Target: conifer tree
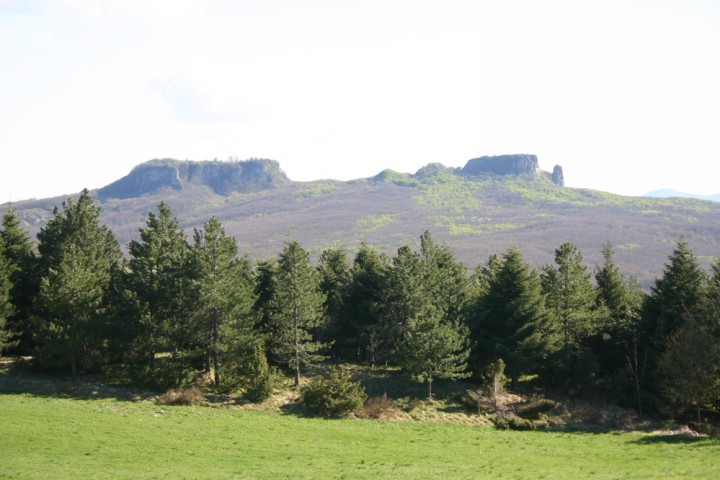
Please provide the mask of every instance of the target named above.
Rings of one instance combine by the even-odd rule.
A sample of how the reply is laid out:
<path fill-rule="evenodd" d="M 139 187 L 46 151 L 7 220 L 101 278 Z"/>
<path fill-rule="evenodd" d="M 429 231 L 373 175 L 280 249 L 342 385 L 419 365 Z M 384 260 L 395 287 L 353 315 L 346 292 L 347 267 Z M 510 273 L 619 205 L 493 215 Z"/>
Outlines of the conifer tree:
<path fill-rule="evenodd" d="M 254 281 L 248 257 L 239 258 L 236 239 L 226 236 L 222 224 L 213 216 L 209 221 L 205 223 L 202 230 L 195 229 L 192 251 L 193 288 L 198 298 L 192 308 L 195 322 L 194 329 L 204 351 L 205 372 L 213 372 L 215 385 L 220 385 L 221 380 L 220 371 L 225 356 L 241 348 L 244 340 L 246 344 L 253 333 L 253 324 L 252 307 L 254 303 Z"/>
<path fill-rule="evenodd" d="M 112 232 L 105 226 L 99 226 L 100 209 L 93 202 L 88 191 L 84 190 L 76 202 L 70 199 L 63 203 L 63 211 L 55 209 L 55 213 L 38 235 L 43 272 L 38 300 L 38 313 L 36 320 L 35 337 L 38 343 L 36 360 L 43 366 L 58 368 L 69 366 L 73 375 L 77 375 L 80 369 L 91 366 L 99 361 L 104 347 L 107 330 L 106 295 L 113 271 L 122 258 L 119 246 Z"/>
<path fill-rule="evenodd" d="M 582 254 L 578 247 L 566 241 L 555 252 L 556 267 L 546 265 L 541 276 L 543 289 L 546 296 L 546 304 L 554 331 L 559 337 L 560 345 L 556 377 L 568 386 L 584 384 L 593 379 L 597 372 L 597 361 L 587 347 L 588 338 L 598 330 L 600 315 L 596 308 L 596 295 L 590 280 L 590 276 L 582 262 Z"/>
<path fill-rule="evenodd" d="M 466 266 L 461 262 L 457 261 L 447 245 L 440 245 L 434 242 L 429 231 L 425 231 L 420 238 L 420 255 L 424 264 L 424 270 L 423 287 L 426 293 L 433 303 L 440 311 L 446 320 L 455 320 L 459 319 L 466 305 L 469 283 L 468 285 Z"/>
<path fill-rule="evenodd" d="M 643 313 L 644 321 L 651 336 L 655 358 L 662 354 L 664 341 L 683 326 L 685 317 L 694 314 L 704 294 L 705 283 L 707 279 L 705 273 L 701 270 L 693 253 L 685 240 L 681 238 L 669 258 L 669 262 L 665 266 L 662 276 L 651 289 Z"/>
<path fill-rule="evenodd" d="M 351 268 L 345 249 L 341 247 L 334 247 L 323 250 L 320 256 L 317 268 L 320 276 L 320 287 L 325 296 L 325 314 L 327 319 L 326 326 L 321 333 L 322 340 L 327 341 L 344 337 L 347 333 L 343 327 L 347 325 L 344 321 L 345 307 L 345 300 L 351 280 Z M 341 346 L 336 342 L 335 346 Z M 341 352 L 336 349 L 337 354 Z"/>
<path fill-rule="evenodd" d="M 705 292 L 707 277 L 700 268 L 694 255 L 685 240 L 681 238 L 670 256 L 662 275 L 651 289 L 642 310 L 642 326 L 647 342 L 647 391 L 651 405 L 658 409 L 664 402 L 662 390 L 663 374 L 660 367 L 661 357 L 671 357 L 675 354 L 667 350 L 682 347 L 682 342 L 670 340 L 679 336 L 692 339 L 693 329 L 688 329 L 682 334 L 678 333 L 689 319 L 694 319 L 699 315 L 699 311 Z"/>
<path fill-rule="evenodd" d="M 138 308 L 136 316 L 140 326 L 140 331 L 134 342 L 135 362 L 144 367 L 141 371 L 141 381 L 166 385 L 174 385 L 182 382 L 189 366 L 187 361 L 196 344 L 191 327 L 189 306 L 194 302 L 188 269 L 189 248 L 183 231 L 168 205 L 162 202 L 158 206 L 158 215 L 150 211 L 145 227 L 140 229 L 140 239 L 131 241 L 128 247 L 130 258 L 128 262 L 129 273 L 127 282 L 136 299 Z M 156 355 L 163 352 L 171 354 L 173 369 L 169 372 L 156 362 Z"/>
<path fill-rule="evenodd" d="M 388 351 L 394 353 L 403 341 L 405 334 L 411 323 L 420 313 L 424 309 L 431 305 L 432 300 L 423 285 L 425 270 L 425 266 L 420 256 L 407 246 L 401 246 L 392 261 L 392 267 L 387 271 L 384 304 L 382 311 L 382 325 L 381 332 Z"/>
<path fill-rule="evenodd" d="M 475 308 L 475 317 L 472 322 L 476 327 L 474 338 L 478 346 L 478 359 L 481 364 L 487 364 L 501 358 L 507 360 L 507 370 L 512 377 L 538 372 L 538 367 L 546 363 L 548 355 L 558 348 L 550 331 L 544 298 L 541 289 L 540 279 L 536 270 L 523 260 L 521 253 L 516 247 L 510 247 L 495 266 L 493 274 L 488 276 L 486 292 L 480 299 Z"/>
<path fill-rule="evenodd" d="M 469 356 L 467 329 L 458 323 L 444 320 L 440 311 L 433 308 L 428 308 L 422 312 L 410 325 L 402 345 L 402 363 L 404 368 L 413 379 L 419 382 L 428 384 L 428 400 L 432 400 L 432 386 L 435 379 L 455 379 L 468 377 L 467 368 L 467 360 Z"/>
<path fill-rule="evenodd" d="M 271 257 L 267 259 L 258 261 L 255 270 L 255 303 L 253 308 L 257 317 L 257 329 L 264 335 L 270 334 L 270 319 L 272 307 L 272 298 L 275 290 L 276 276 L 278 268 L 277 258 Z"/>
<path fill-rule="evenodd" d="M 623 373 L 629 374 L 638 411 L 642 411 L 641 384 L 644 367 L 644 350 L 647 346 L 641 341 L 640 314 L 644 295 L 634 279 L 623 277 L 614 261 L 612 245 L 608 241 L 602 248 L 604 263 L 595 269 L 596 289 L 596 307 L 603 312 L 605 320 L 591 340 L 590 346 L 599 362 L 600 372 L 599 377 L 604 380 L 604 389 L 609 390 L 615 387 L 608 383 L 618 378 L 628 378 Z"/>
<path fill-rule="evenodd" d="M 11 341 L 12 333 L 9 329 L 7 319 L 12 316 L 14 309 L 10 299 L 11 284 L 10 280 L 12 272 L 4 255 L 4 243 L 2 237 L 0 237 L 0 356 L 5 350 L 12 345 Z"/>
<path fill-rule="evenodd" d="M 291 241 L 286 244 L 279 258 L 273 294 L 271 301 L 270 324 L 272 333 L 271 342 L 272 353 L 279 362 L 292 370 L 295 377 L 295 387 L 299 386 L 301 370 L 324 358 L 317 352 L 328 346 L 316 340 L 316 331 L 325 323 L 324 308 L 325 297 L 319 286 L 320 281 L 318 273 L 309 263 L 309 255 L 297 241 Z"/>
<path fill-rule="evenodd" d="M 340 339 L 353 360 L 368 360 L 373 366 L 377 360 L 383 347 L 385 328 L 383 322 L 383 311 L 385 307 L 387 278 L 390 263 L 386 255 L 382 254 L 363 241 L 355 256 L 351 272 L 351 280 L 345 300 L 345 319 L 349 335 L 344 339 Z"/>
<path fill-rule="evenodd" d="M 9 204 L 6 209 L 2 219 L 2 230 L 0 230 L 0 237 L 4 243 L 5 247 L 3 255 L 10 273 L 9 280 L 12 286 L 10 292 L 10 301 L 14 307 L 14 314 L 8 318 L 8 328 L 15 333 L 19 344 L 18 351 L 23 353 L 30 354 L 33 348 L 32 335 L 32 306 L 39 287 L 39 280 L 36 269 L 36 258 L 31 241 L 27 233 L 22 227 L 20 219 L 15 208 Z"/>

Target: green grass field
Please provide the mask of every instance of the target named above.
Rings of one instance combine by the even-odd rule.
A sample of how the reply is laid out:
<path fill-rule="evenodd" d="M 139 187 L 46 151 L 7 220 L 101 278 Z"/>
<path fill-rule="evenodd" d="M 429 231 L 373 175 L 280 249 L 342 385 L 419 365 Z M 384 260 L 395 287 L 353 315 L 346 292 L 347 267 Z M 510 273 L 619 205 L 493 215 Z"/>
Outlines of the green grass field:
<path fill-rule="evenodd" d="M 499 431 L 489 427 L 417 422 L 362 420 L 326 420 L 253 411 L 237 408 L 159 406 L 147 401 L 133 402 L 110 399 L 84 399 L 5 393 L 0 394 L 0 478 L 433 478 L 720 478 L 720 440 L 654 436 L 643 433 L 579 433 Z"/>

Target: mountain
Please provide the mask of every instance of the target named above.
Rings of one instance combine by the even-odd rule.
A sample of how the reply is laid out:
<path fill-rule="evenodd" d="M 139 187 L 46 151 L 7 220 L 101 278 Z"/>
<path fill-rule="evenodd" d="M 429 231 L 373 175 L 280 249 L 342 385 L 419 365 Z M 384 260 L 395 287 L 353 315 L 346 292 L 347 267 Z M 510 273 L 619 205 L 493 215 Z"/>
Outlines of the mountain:
<path fill-rule="evenodd" d="M 671 189 L 662 189 L 649 192 L 645 194 L 646 197 L 657 198 L 690 198 L 720 202 L 720 194 L 711 195 L 709 196 L 701 195 L 690 193 L 683 192 Z"/>
<path fill-rule="evenodd" d="M 471 159 L 464 168 L 448 168 L 439 163 L 429 164 L 413 174 L 385 170 L 372 177 L 345 182 L 332 180 L 297 182 L 288 179 L 275 161 L 253 160 L 242 162 L 185 162 L 174 160 L 155 160 L 139 165 L 127 176 L 92 193 L 102 209 L 102 220 L 111 228 L 123 245 L 136 237 L 150 211 L 154 211 L 161 200 L 169 204 L 189 235 L 213 215 L 223 223 L 227 232 L 237 238 L 241 248 L 256 259 L 279 253 L 285 241 L 293 237 L 317 256 L 322 249 L 338 243 L 352 249 L 365 240 L 391 255 L 403 244 L 417 246 L 420 234 L 429 229 L 436 240 L 447 242 L 456 255 L 471 267 L 485 262 L 490 254 L 501 254 L 512 245 L 517 245 L 528 260 L 538 266 L 553 262 L 555 248 L 567 240 L 582 248 L 588 267 L 601 263 L 601 245 L 608 240 L 615 246 L 616 260 L 624 273 L 636 276 L 644 286 L 650 285 L 660 273 L 677 239 L 683 235 L 705 267 L 720 253 L 720 203 L 692 199 L 628 197 L 591 190 L 563 187 L 561 167 L 555 167 L 552 173 L 542 171 L 534 154 Z M 14 205 L 33 236 L 65 197 L 20 202 Z"/>

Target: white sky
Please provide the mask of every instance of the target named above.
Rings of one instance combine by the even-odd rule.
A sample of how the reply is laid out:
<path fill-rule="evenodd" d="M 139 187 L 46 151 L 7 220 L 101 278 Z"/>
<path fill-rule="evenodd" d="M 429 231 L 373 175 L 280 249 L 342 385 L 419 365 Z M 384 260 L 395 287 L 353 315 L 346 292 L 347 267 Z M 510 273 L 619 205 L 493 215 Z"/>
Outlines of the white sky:
<path fill-rule="evenodd" d="M 196 160 L 257 157 L 277 159 L 292 180 L 347 179 L 371 176 L 386 168 L 411 172 L 432 161 L 459 167 L 472 157 L 510 153 L 536 153 L 544 170 L 563 165 L 567 185 L 634 195 L 665 187 L 702 194 L 720 193 L 720 2 L 713 0 L 484 1 L 480 0 L 57 0 L 0 0 L 0 202 L 58 195 L 103 186 L 128 173 L 136 165 L 157 156 Z"/>

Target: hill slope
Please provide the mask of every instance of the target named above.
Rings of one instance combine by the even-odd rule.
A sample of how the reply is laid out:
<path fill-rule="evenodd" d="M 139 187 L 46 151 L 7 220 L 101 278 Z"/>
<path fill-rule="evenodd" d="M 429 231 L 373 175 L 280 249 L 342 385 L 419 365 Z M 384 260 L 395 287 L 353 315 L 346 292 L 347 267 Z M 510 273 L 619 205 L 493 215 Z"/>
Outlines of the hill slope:
<path fill-rule="evenodd" d="M 501 253 L 511 245 L 518 245 L 528 260 L 539 266 L 553 261 L 554 249 L 567 240 L 583 249 L 588 266 L 599 264 L 601 244 L 609 240 L 616 247 L 616 259 L 624 272 L 638 277 L 647 286 L 661 273 L 663 265 L 676 240 L 683 234 L 704 265 L 720 254 L 720 203 L 690 199 L 627 197 L 590 190 L 561 187 L 548 172 L 466 172 L 431 163 L 413 175 L 386 170 L 374 177 L 346 182 L 327 180 L 294 183 L 284 176 L 275 162 L 268 162 L 248 176 L 237 175 L 233 184 L 221 175 L 189 176 L 193 164 L 202 166 L 201 170 L 221 169 L 226 164 L 214 162 L 177 162 L 168 178 L 178 178 L 177 185 L 158 183 L 140 193 L 129 194 L 145 177 L 132 174 L 94 193 L 102 210 L 102 221 L 108 224 L 123 245 L 136 236 L 149 211 L 154 211 L 161 200 L 169 204 L 189 234 L 214 214 L 247 252 L 257 259 L 278 253 L 290 235 L 314 253 L 337 243 L 351 248 L 364 240 L 392 254 L 403 244 L 415 245 L 421 232 L 429 229 L 437 240 L 448 242 L 455 254 L 471 267 L 486 261 L 490 254 Z M 33 236 L 63 198 L 25 201 L 15 205 Z M 135 168 L 135 173 L 157 166 L 151 163 Z M 247 170 L 244 162 L 237 162 L 236 169 Z"/>

